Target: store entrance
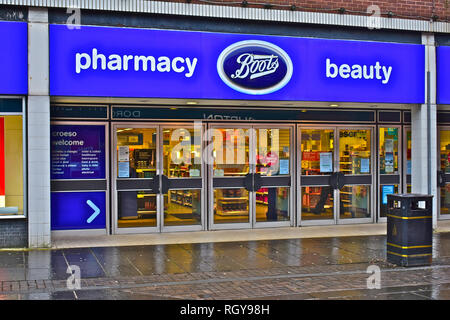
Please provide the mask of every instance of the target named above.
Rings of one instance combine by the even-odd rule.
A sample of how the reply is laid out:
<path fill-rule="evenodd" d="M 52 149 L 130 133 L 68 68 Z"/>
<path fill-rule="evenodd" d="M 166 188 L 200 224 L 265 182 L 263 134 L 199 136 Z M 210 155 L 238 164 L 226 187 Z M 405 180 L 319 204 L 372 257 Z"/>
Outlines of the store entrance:
<path fill-rule="evenodd" d="M 113 160 L 113 221 L 113 233 L 134 233 L 171 231 L 184 230 L 204 230 L 203 189 L 203 167 L 201 157 L 202 147 L 202 127 L 196 127 L 192 124 L 163 124 L 153 125 L 121 123 L 112 124 L 112 133 L 114 150 L 112 150 Z"/>
<path fill-rule="evenodd" d="M 299 165 L 300 191 L 299 200 L 301 209 L 300 220 L 300 225 L 352 223 L 367 223 L 373 221 L 374 211 L 374 150 L 373 127 L 351 127 L 347 126 L 325 127 L 311 127 L 299 126 Z"/>
<path fill-rule="evenodd" d="M 210 125 L 208 132 L 208 145 L 206 149 L 208 156 L 208 163 L 210 207 L 209 213 L 210 229 L 250 228 L 259 227 L 290 226 L 294 225 L 293 208 L 293 187 L 292 174 L 294 166 L 293 160 L 294 156 L 292 151 L 294 126 L 288 125 L 245 125 L 241 126 L 225 124 L 223 125 Z"/>

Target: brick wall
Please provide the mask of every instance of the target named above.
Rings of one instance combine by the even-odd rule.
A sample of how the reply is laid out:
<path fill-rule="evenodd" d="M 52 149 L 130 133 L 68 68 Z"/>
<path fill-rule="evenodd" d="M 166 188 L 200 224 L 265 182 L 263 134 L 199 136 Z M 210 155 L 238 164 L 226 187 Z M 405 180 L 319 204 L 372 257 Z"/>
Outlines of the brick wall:
<path fill-rule="evenodd" d="M 26 219 L 0 219 L 0 248 L 19 248 L 28 247 L 28 225 Z"/>
<path fill-rule="evenodd" d="M 264 4 L 271 4 L 273 9 L 281 9 L 290 10 L 292 5 L 295 5 L 295 10 L 302 11 L 322 12 L 331 13 L 339 13 L 340 8 L 346 9 L 344 14 L 357 14 L 361 15 L 367 13 L 367 8 L 371 5 L 377 5 L 380 9 L 382 16 L 388 17 L 388 11 L 393 13 L 392 17 L 428 20 L 435 16 L 440 21 L 449 21 L 450 17 L 450 0 L 425 0 L 421 1 L 413 0 L 398 0 L 394 1 L 390 0 L 373 1 L 361 0 L 336 0 L 332 1 L 328 0 L 171 0 L 167 2 L 187 2 L 199 4 L 207 4 L 241 6 L 242 1 L 247 1 L 247 7 L 253 7 L 264 8 Z"/>

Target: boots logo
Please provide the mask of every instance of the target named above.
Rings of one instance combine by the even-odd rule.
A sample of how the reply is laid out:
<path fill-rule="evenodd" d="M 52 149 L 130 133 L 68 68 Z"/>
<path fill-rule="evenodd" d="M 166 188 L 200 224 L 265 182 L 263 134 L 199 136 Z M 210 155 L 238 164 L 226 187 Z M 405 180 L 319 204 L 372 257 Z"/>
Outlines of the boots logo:
<path fill-rule="evenodd" d="M 255 95 L 260 95 L 274 92 L 285 86 L 290 80 L 292 76 L 293 68 L 291 60 L 287 53 L 279 47 L 269 42 L 254 40 L 248 40 L 235 43 L 227 47 L 220 55 L 217 61 L 217 70 L 220 77 L 228 86 L 240 92 Z"/>

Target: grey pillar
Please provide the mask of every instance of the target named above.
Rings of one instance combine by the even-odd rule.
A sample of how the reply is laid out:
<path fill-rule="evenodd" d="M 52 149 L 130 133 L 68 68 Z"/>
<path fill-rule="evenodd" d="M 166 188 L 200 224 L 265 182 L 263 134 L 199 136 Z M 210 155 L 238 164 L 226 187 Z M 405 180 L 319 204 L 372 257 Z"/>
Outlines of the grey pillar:
<path fill-rule="evenodd" d="M 28 122 L 28 213 L 29 247 L 47 247 L 51 245 L 50 230 L 50 108 L 49 85 L 49 51 L 48 10 L 40 8 L 29 8 L 28 35 L 28 63 L 29 67 L 28 74 L 28 112 L 27 116 Z"/>
<path fill-rule="evenodd" d="M 437 144 L 436 93 L 436 63 L 435 42 L 433 34 L 422 34 L 422 42 L 425 46 L 425 66 L 426 70 L 425 79 L 425 89 L 426 103 L 424 104 L 412 107 L 411 112 L 412 116 L 411 122 L 412 130 L 412 193 L 430 194 L 433 195 L 433 229 L 437 226 L 438 199 L 437 176 Z M 429 81 L 429 93 L 427 84 Z"/>

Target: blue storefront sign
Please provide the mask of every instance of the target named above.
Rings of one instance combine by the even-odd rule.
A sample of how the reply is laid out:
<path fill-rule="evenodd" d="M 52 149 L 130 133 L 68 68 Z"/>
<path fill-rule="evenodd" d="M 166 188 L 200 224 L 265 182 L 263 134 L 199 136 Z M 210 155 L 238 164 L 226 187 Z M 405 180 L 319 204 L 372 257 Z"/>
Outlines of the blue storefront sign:
<path fill-rule="evenodd" d="M 50 94 L 57 96 L 138 97 L 167 98 L 266 100 L 379 102 L 384 103 L 424 103 L 424 77 L 425 50 L 423 45 L 373 42 L 316 39 L 288 37 L 179 31 L 84 26 L 79 29 L 69 29 L 62 25 L 50 25 Z"/>
<path fill-rule="evenodd" d="M 105 127 L 101 125 L 51 125 L 51 179 L 105 179 Z"/>
<path fill-rule="evenodd" d="M 106 226 L 106 192 L 51 192 L 51 230 L 88 229 L 104 229 Z"/>
<path fill-rule="evenodd" d="M 450 104 L 450 47 L 440 46 L 442 47 L 437 47 L 437 104 Z"/>
<path fill-rule="evenodd" d="M 0 52 L 0 67 L 1 71 L 0 84 L 0 94 L 15 94 L 20 95 L 27 94 L 28 90 L 28 69 L 27 44 L 28 40 L 27 35 L 27 23 L 23 22 L 12 22 L 0 21 L 0 37 L 2 45 Z"/>

